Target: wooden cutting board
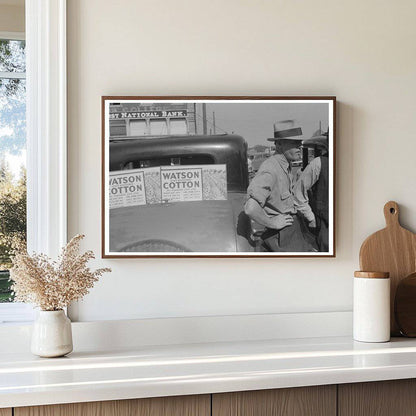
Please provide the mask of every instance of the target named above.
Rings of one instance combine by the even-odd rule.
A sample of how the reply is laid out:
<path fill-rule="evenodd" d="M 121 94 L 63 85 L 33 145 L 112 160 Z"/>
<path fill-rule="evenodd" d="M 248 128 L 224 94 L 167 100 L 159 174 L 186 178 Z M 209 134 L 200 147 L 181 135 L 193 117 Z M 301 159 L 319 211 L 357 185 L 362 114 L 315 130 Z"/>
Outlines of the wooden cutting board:
<path fill-rule="evenodd" d="M 397 286 L 401 279 L 416 271 L 416 234 L 413 233 L 401 227 L 399 220 L 399 207 L 396 202 L 390 201 L 385 204 L 384 209 L 384 214 L 386 222 L 386 228 L 376 232 L 368 237 L 362 244 L 359 257 L 361 271 L 376 271 L 389 272 L 391 281 L 391 335 L 400 335 L 399 329 L 394 318 L 394 300 Z"/>

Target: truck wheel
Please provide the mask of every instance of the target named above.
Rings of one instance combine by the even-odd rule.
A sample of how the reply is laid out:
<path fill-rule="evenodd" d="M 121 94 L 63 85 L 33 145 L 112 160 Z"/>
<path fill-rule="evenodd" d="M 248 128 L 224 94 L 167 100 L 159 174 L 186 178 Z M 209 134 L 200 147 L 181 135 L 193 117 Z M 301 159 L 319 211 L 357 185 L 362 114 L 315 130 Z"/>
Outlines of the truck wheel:
<path fill-rule="evenodd" d="M 167 240 L 162 240 L 150 239 L 128 245 L 119 250 L 122 252 L 190 252 L 192 251 L 181 245 Z"/>

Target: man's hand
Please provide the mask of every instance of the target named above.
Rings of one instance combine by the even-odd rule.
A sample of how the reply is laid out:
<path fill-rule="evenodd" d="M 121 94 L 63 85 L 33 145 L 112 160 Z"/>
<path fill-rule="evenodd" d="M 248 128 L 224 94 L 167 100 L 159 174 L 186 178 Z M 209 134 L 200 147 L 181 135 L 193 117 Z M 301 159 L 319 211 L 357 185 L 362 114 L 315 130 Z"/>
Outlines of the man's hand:
<path fill-rule="evenodd" d="M 280 230 L 288 226 L 292 225 L 294 221 L 292 216 L 287 214 L 280 214 L 270 218 L 270 224 L 269 228 Z"/>
<path fill-rule="evenodd" d="M 258 202 L 252 198 L 249 198 L 245 205 L 245 212 L 251 219 L 255 221 L 261 225 L 271 229 L 281 230 L 282 229 L 293 224 L 294 221 L 292 216 L 288 214 L 279 214 L 274 216 L 270 216 L 266 214 L 264 210 Z"/>
<path fill-rule="evenodd" d="M 310 221 L 308 225 L 310 227 L 308 228 L 313 228 L 313 229 L 317 227 L 316 223 L 316 219 L 314 217 L 314 219 Z"/>

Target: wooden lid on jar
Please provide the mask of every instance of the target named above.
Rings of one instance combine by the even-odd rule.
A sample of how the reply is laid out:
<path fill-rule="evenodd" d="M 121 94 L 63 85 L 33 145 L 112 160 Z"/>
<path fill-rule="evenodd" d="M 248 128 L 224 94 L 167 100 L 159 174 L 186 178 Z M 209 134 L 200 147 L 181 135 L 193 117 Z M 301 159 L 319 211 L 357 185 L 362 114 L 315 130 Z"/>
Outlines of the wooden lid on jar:
<path fill-rule="evenodd" d="M 371 271 L 372 272 L 362 271 L 355 271 L 354 273 L 354 277 L 359 278 L 382 278 L 384 279 L 389 278 L 389 272 Z"/>

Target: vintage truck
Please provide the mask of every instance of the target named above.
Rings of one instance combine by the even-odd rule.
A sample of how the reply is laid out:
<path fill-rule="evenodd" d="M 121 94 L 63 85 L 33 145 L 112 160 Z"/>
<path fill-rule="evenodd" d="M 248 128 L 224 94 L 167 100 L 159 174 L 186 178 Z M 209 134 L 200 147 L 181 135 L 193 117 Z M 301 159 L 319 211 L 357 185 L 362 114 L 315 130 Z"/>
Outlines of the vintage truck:
<path fill-rule="evenodd" d="M 185 252 L 213 253 L 250 252 L 255 251 L 255 242 L 251 237 L 251 223 L 243 209 L 246 198 L 246 190 L 248 185 L 247 144 L 241 136 L 227 134 L 208 136 L 165 136 L 148 138 L 134 137 L 111 138 L 109 150 L 109 163 L 110 173 L 133 169 L 145 169 L 154 167 L 175 166 L 182 167 L 204 165 L 226 166 L 226 191 L 224 199 L 168 202 L 162 200 L 158 203 L 144 204 L 137 206 L 126 206 L 109 209 L 109 247 L 111 253 L 125 253 L 162 252 L 166 253 Z"/>

